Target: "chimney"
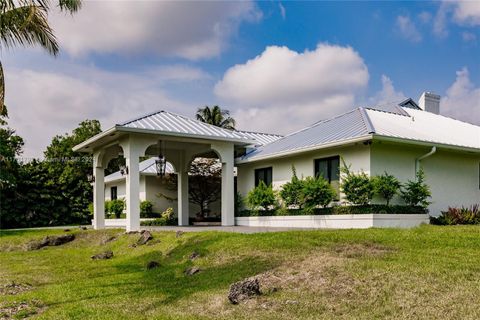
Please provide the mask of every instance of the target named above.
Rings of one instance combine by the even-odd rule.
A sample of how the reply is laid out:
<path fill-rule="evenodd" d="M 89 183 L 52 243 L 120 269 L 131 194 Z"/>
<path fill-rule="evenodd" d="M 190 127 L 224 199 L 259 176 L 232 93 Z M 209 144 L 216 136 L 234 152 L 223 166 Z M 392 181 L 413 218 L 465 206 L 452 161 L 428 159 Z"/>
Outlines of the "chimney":
<path fill-rule="evenodd" d="M 440 108 L 440 96 L 431 92 L 423 92 L 418 102 L 419 107 L 423 110 L 429 112 L 436 114 L 439 114 Z"/>

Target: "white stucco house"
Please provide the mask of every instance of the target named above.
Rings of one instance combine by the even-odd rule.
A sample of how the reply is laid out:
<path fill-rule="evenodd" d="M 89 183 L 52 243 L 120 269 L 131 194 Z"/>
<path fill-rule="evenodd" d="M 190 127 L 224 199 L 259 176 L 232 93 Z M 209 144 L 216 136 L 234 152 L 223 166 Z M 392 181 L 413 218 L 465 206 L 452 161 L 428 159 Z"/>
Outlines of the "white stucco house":
<path fill-rule="evenodd" d="M 235 189 L 245 196 L 261 179 L 277 188 L 291 179 L 291 166 L 295 165 L 298 176 L 312 176 L 320 172 L 334 185 L 338 185 L 340 178 L 339 169 L 341 157 L 355 171 L 363 171 L 371 175 L 381 174 L 386 171 L 403 181 L 413 180 L 420 166 L 424 169 L 427 181 L 432 191 L 430 214 L 437 215 L 449 206 L 469 205 L 480 202 L 480 127 L 440 115 L 440 97 L 430 93 L 423 93 L 418 103 L 411 99 L 372 107 L 360 107 L 332 118 L 318 121 L 299 131 L 283 136 L 227 130 L 215 127 L 188 118 L 163 111 L 158 112 L 117 125 L 75 147 L 76 151 L 88 152 L 94 154 L 94 188 L 95 228 L 104 228 L 103 205 L 105 198 L 105 181 L 108 187 L 112 180 L 104 180 L 104 169 L 109 160 L 121 153 L 126 157 L 129 171 L 124 180 L 127 209 L 126 230 L 139 230 L 139 201 L 148 186 L 149 175 L 139 173 L 146 170 L 139 163 L 139 156 L 164 156 L 172 164 L 171 168 L 178 176 L 178 198 L 177 209 L 179 225 L 187 225 L 189 216 L 187 168 L 194 157 L 217 157 L 222 164 L 222 196 L 220 206 L 222 225 L 273 225 L 260 219 L 235 218 L 233 206 Z M 325 226 L 330 218 L 287 218 L 277 225 L 294 225 L 303 219 L 300 225 Z M 383 225 L 371 221 L 363 226 Z M 234 179 L 234 167 L 238 169 Z M 352 217 L 338 217 L 347 220 Z M 142 190 L 142 178 L 145 182 Z M 343 226 L 351 226 L 350 222 Z"/>

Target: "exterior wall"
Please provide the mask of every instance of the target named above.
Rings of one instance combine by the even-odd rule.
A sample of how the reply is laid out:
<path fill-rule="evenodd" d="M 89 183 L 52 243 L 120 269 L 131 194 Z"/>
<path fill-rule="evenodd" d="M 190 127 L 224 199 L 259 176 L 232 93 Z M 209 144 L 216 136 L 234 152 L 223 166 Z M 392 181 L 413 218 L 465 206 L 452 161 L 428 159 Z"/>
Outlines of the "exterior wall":
<path fill-rule="evenodd" d="M 451 206 L 456 206 L 469 205 L 480 202 L 479 174 L 480 155 L 476 155 L 462 152 L 453 152 L 441 149 L 438 149 L 436 153 L 420 162 L 426 176 L 426 182 L 430 187 L 432 192 L 431 205 L 429 206 L 430 214 L 437 216 L 444 210 Z M 397 144 L 374 142 L 372 146 L 371 159 L 371 170 L 373 175 L 381 174 L 385 171 L 395 176 L 402 182 L 415 179 L 415 159 L 429 152 L 432 149 L 428 147 L 417 147 L 404 144 Z M 401 199 L 397 196 L 393 202 L 396 203 L 401 203 Z"/>
<path fill-rule="evenodd" d="M 272 167 L 272 183 L 274 189 L 278 189 L 285 183 L 291 180 L 292 172 L 292 165 L 295 166 L 298 177 L 314 176 L 314 165 L 315 159 L 325 158 L 338 155 L 342 157 L 349 166 L 351 164 L 352 171 L 361 171 L 370 172 L 370 146 L 362 143 L 344 147 L 334 148 L 305 153 L 299 155 L 249 163 L 239 164 L 237 166 L 238 173 L 237 178 L 237 187 L 238 191 L 244 198 L 254 187 L 254 183 L 255 169 L 267 167 Z"/>
<path fill-rule="evenodd" d="M 105 200 L 111 200 L 111 187 L 117 187 L 117 197 L 118 199 L 122 198 L 125 199 L 126 195 L 126 189 L 125 180 L 119 180 L 117 181 L 105 183 Z"/>
<path fill-rule="evenodd" d="M 389 228 L 409 228 L 429 223 L 428 215 L 424 214 L 364 214 L 360 215 L 320 215 L 298 216 L 272 216 L 250 217 L 239 217 L 235 218 L 237 226 L 267 227 L 309 228 L 322 229 L 362 229 L 374 227 Z"/>

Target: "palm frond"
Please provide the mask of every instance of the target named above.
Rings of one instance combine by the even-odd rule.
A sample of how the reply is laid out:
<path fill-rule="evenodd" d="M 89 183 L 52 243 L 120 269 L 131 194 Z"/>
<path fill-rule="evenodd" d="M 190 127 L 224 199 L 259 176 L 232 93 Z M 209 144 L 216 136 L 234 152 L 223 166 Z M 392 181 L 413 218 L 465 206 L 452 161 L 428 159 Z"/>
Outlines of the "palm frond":
<path fill-rule="evenodd" d="M 62 11 L 69 11 L 70 13 L 74 13 L 81 9 L 82 5 L 82 1 L 80 0 L 59 0 L 59 6 Z"/>
<path fill-rule="evenodd" d="M 5 88 L 4 78 L 3 67 L 1 61 L 0 62 L 0 118 L 9 116 L 8 115 L 7 110 L 4 104 Z"/>
<path fill-rule="evenodd" d="M 39 5 L 30 4 L 21 7 L 17 7 L 0 13 L 0 48 L 3 47 L 9 48 L 18 45 L 24 46 L 39 45 L 53 55 L 57 54 L 59 50 L 58 44 L 52 30 L 48 24 L 47 17 L 47 7 Z"/>

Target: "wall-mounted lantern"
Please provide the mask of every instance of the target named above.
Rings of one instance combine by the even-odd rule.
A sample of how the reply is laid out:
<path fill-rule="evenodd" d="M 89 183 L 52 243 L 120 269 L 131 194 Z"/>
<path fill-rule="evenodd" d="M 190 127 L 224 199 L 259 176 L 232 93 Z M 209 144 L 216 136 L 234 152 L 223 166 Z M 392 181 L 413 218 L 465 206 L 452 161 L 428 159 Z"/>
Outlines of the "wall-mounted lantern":
<path fill-rule="evenodd" d="M 95 177 L 94 175 L 89 173 L 88 175 L 87 173 L 87 179 L 89 183 L 91 183 L 95 182 Z"/>
<path fill-rule="evenodd" d="M 128 175 L 129 172 L 128 167 L 129 166 L 121 165 L 120 168 L 120 172 L 122 176 L 124 175 Z"/>

